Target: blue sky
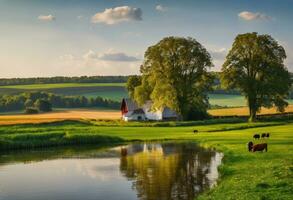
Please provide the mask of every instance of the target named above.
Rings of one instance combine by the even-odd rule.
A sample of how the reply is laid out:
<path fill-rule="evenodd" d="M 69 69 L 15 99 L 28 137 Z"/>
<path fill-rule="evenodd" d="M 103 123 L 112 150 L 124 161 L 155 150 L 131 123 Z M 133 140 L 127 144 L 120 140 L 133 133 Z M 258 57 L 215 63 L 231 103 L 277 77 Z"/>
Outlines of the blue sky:
<path fill-rule="evenodd" d="M 164 37 L 169 36 L 189 36 L 194 38 L 204 45 L 211 54 L 215 65 L 214 70 L 219 70 L 227 52 L 237 34 L 255 31 L 264 34 L 270 34 L 284 46 L 288 56 L 286 63 L 289 69 L 293 72 L 293 28 L 291 20 L 293 16 L 293 0 L 183 0 L 179 1 L 173 0 L 152 1 L 148 0 L 125 1 L 97 0 L 68 0 L 64 1 L 50 0 L 0 0 L 0 77 L 68 76 L 95 75 L 118 75 L 135 74 L 139 72 L 139 67 L 142 61 L 144 53 L 147 47 L 154 44 Z"/>

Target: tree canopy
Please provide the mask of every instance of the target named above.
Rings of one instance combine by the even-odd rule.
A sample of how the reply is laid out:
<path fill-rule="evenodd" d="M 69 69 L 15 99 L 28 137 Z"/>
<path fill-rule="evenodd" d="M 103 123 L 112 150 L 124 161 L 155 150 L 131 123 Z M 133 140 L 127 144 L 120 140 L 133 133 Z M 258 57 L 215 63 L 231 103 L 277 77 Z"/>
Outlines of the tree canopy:
<path fill-rule="evenodd" d="M 130 75 L 127 81 L 126 86 L 128 93 L 131 98 L 134 98 L 134 93 L 135 87 L 139 86 L 140 84 L 141 86 L 141 76 L 135 75 L 131 76 Z"/>
<path fill-rule="evenodd" d="M 199 119 L 207 116 L 208 99 L 207 92 L 211 87 L 213 79 L 207 71 L 212 65 L 210 54 L 208 52 L 202 45 L 193 38 L 171 37 L 166 37 L 153 46 L 150 46 L 145 53 L 144 57 L 144 61 L 140 69 L 142 76 L 140 85 L 135 87 L 134 94 L 135 101 L 140 105 L 144 104 L 148 100 L 152 100 L 153 104 L 152 108 L 157 110 L 166 107 L 168 107 L 174 110 L 181 115 L 183 120 L 195 119 Z"/>
<path fill-rule="evenodd" d="M 42 99 L 37 99 L 35 103 L 34 102 L 34 106 L 38 111 L 43 112 L 48 112 L 52 111 L 52 105 L 49 101 Z"/>
<path fill-rule="evenodd" d="M 284 111 L 284 108 L 289 104 L 284 100 L 287 98 L 288 92 L 291 86 L 290 74 L 284 64 L 284 59 L 287 57 L 284 49 L 278 42 L 268 35 L 260 35 L 256 33 L 247 33 L 245 34 L 241 34 L 236 37 L 231 50 L 230 50 L 222 67 L 222 74 L 221 81 L 225 88 L 232 89 L 237 88 L 245 95 L 249 107 L 250 115 L 250 121 L 254 121 L 256 117 L 256 113 L 263 107 L 268 107 L 276 106 L 279 111 Z"/>

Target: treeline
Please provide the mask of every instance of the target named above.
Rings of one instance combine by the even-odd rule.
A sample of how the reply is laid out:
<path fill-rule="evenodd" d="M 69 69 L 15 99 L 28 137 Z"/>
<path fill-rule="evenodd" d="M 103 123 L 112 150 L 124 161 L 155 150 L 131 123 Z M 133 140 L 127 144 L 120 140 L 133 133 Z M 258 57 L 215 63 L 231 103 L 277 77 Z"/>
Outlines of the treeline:
<path fill-rule="evenodd" d="M 4 95 L 0 96 L 0 112 L 16 111 L 21 110 L 26 110 L 24 109 L 35 107 L 36 104 L 39 104 L 40 101 L 45 101 L 50 103 L 53 108 L 75 108 L 96 107 L 118 109 L 120 106 L 120 102 L 114 101 L 109 99 L 105 99 L 100 97 L 92 98 L 87 98 L 83 96 L 63 96 L 50 93 L 42 92 L 30 92 L 26 93 L 22 93 L 17 95 Z"/>
<path fill-rule="evenodd" d="M 42 84 L 63 83 L 123 83 L 127 81 L 128 77 L 129 76 L 89 76 L 71 77 L 67 77 L 60 76 L 56 77 L 46 77 L 26 78 L 4 78 L 0 79 L 0 86 L 13 85 L 17 85 L 36 84 Z"/>

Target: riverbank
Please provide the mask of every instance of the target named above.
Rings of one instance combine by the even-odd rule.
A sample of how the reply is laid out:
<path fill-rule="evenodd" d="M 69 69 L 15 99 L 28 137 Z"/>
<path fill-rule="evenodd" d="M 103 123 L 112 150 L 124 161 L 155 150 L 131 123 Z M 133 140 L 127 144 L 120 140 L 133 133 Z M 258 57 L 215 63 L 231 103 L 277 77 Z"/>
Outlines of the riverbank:
<path fill-rule="evenodd" d="M 63 122 L 32 125 L 0 126 L 0 142 L 2 149 L 6 147 L 25 148 L 42 147 L 60 145 L 78 145 L 94 143 L 97 144 L 129 142 L 140 140 L 146 141 L 157 140 L 191 140 L 199 142 L 203 146 L 214 147 L 225 154 L 223 165 L 220 167 L 221 177 L 218 186 L 211 190 L 201 195 L 200 199 L 291 199 L 293 192 L 292 174 L 293 168 L 293 122 L 262 122 L 250 124 L 246 123 L 214 124 L 204 125 L 165 127 L 141 127 L 136 124 L 132 126 L 109 126 L 87 122 L 88 123 L 69 121 Z M 268 140 L 268 153 L 253 153 L 247 152 L 247 142 L 252 140 L 253 133 L 271 132 L 271 136 Z M 192 133 L 195 129 L 199 131 L 197 134 Z"/>

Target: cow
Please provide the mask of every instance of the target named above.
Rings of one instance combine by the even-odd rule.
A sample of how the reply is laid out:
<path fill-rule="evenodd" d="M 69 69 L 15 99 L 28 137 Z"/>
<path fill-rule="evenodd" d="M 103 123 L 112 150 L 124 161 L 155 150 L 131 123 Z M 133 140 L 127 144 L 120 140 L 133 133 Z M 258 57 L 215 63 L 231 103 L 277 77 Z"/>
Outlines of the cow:
<path fill-rule="evenodd" d="M 267 133 L 266 136 L 268 139 L 270 137 L 270 133 Z"/>
<path fill-rule="evenodd" d="M 264 138 L 268 135 L 266 133 L 262 133 L 261 136 L 261 138 Z"/>
<path fill-rule="evenodd" d="M 248 144 L 248 151 L 251 151 L 253 147 L 253 142 L 251 140 Z"/>
<path fill-rule="evenodd" d="M 198 133 L 198 130 L 193 130 L 194 135 L 195 134 Z"/>
<path fill-rule="evenodd" d="M 256 134 L 252 137 L 255 139 L 260 139 L 260 135 L 258 134 Z"/>
<path fill-rule="evenodd" d="M 266 153 L 268 148 L 266 147 L 268 146 L 267 143 L 255 144 L 254 146 L 253 142 L 250 141 L 248 144 L 248 151 L 253 152 L 259 151 L 263 152 L 265 149 Z"/>

